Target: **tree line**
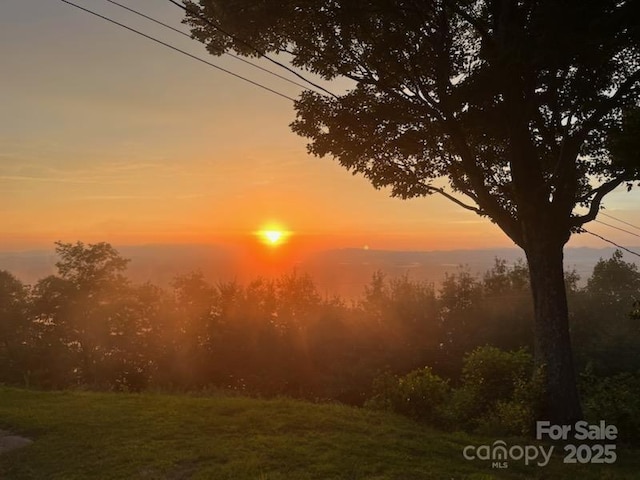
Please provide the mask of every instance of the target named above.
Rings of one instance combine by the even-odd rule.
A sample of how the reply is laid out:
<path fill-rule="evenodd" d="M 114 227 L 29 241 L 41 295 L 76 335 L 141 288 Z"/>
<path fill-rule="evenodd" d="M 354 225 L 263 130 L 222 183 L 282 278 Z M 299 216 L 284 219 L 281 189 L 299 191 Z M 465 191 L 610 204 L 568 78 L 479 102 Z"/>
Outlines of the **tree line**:
<path fill-rule="evenodd" d="M 483 276 L 475 276 L 463 269 L 447 275 L 440 286 L 403 277 L 388 278 L 381 272 L 374 274 L 358 300 L 348 302 L 341 298 L 320 295 L 311 277 L 296 270 L 274 279 L 259 278 L 245 285 L 234 281 L 208 282 L 199 271 L 176 276 L 169 289 L 149 283 L 135 284 L 126 278 L 127 261 L 110 244 L 57 243 L 57 273 L 26 286 L 7 271 L 0 271 L 0 383 L 49 389 L 86 388 L 120 391 L 230 389 L 250 394 L 291 396 L 362 404 L 372 395 L 373 381 L 383 373 L 399 375 L 427 366 L 436 374 L 455 383 L 461 375 L 465 354 L 485 344 L 508 350 L 533 349 L 533 311 L 527 266 L 522 263 L 509 264 L 500 258 Z M 578 368 L 602 375 L 639 371 L 640 332 L 636 302 L 640 297 L 640 272 L 635 264 L 625 262 L 619 250 L 611 258 L 599 260 L 585 286 L 579 287 L 576 273 L 564 274 L 569 297 L 571 329 Z"/>
<path fill-rule="evenodd" d="M 563 250 L 569 239 L 598 217 L 606 196 L 621 186 L 629 190 L 640 185 L 640 28 L 634 19 L 640 15 L 639 2 L 614 0 L 519 1 L 495 0 L 412 2 L 387 0 L 361 2 L 316 0 L 301 7 L 299 2 L 256 2 L 252 0 L 198 0 L 185 5 L 185 23 L 214 56 L 230 51 L 245 56 L 286 53 L 292 64 L 329 82 L 342 78 L 349 87 L 304 90 L 294 102 L 295 120 L 290 124 L 292 131 L 308 140 L 308 151 L 316 156 L 332 158 L 351 173 L 363 176 L 376 188 L 386 187 L 391 195 L 402 199 L 438 195 L 493 222 L 527 256 L 534 312 L 535 363 L 545 366 L 543 417 L 555 424 L 570 424 L 582 417 L 571 339 L 568 294 L 564 287 Z"/>

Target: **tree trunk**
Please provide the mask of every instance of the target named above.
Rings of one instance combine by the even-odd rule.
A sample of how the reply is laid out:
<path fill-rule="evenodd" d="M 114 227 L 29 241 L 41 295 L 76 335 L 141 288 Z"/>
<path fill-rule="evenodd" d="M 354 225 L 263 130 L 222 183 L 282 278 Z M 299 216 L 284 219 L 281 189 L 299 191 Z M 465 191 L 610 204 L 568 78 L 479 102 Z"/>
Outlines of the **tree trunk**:
<path fill-rule="evenodd" d="M 546 375 L 545 392 L 542 408 L 542 419 L 550 421 L 554 424 L 571 424 L 583 417 L 577 387 L 569 329 L 567 298 L 564 280 L 563 255 L 564 242 L 537 237 L 536 240 L 525 246 L 525 252 L 528 260 L 534 304 L 535 359 L 538 366 L 543 366 Z"/>

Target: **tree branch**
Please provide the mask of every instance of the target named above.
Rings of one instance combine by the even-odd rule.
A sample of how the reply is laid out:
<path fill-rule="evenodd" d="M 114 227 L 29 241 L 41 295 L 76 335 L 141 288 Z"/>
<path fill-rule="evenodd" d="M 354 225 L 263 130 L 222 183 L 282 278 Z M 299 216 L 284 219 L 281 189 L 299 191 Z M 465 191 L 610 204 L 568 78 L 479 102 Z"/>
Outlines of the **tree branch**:
<path fill-rule="evenodd" d="M 469 23 L 480 35 L 480 36 L 488 41 L 492 41 L 491 37 L 486 26 L 482 25 L 479 20 L 474 17 L 467 12 L 462 8 L 457 5 L 455 1 L 447 0 L 444 4 L 456 14 Z"/>
<path fill-rule="evenodd" d="M 432 185 L 421 183 L 421 186 L 428 192 L 433 193 L 437 193 L 465 209 L 472 211 L 479 215 L 486 215 L 486 213 L 476 206 L 469 205 L 456 198 L 452 195 L 445 191 L 444 189 L 432 186 Z"/>
<path fill-rule="evenodd" d="M 591 129 L 595 127 L 602 117 L 608 113 L 617 106 L 622 97 L 632 89 L 636 83 L 640 81 L 640 69 L 629 76 L 625 82 L 617 89 L 615 93 L 603 101 L 587 119 L 583 123 L 583 124 L 572 136 L 582 141 L 588 134 Z"/>
<path fill-rule="evenodd" d="M 452 119 L 446 119 L 445 124 L 454 146 L 461 160 L 463 171 L 468 176 L 470 186 L 477 198 L 477 202 L 482 214 L 489 216 L 492 220 L 496 222 L 505 233 L 518 245 L 522 245 L 522 233 L 519 224 L 512 216 L 497 200 L 490 192 L 485 183 L 485 178 L 484 173 L 476 161 L 475 156 L 471 148 L 466 142 L 465 137 L 458 122 Z"/>
<path fill-rule="evenodd" d="M 623 175 L 605 183 L 588 193 L 586 197 L 582 197 L 585 200 L 593 195 L 595 195 L 591 201 L 589 212 L 585 215 L 573 218 L 571 222 L 571 227 L 580 227 L 596 218 L 600 208 L 603 198 L 624 182 L 630 180 L 629 175 Z"/>

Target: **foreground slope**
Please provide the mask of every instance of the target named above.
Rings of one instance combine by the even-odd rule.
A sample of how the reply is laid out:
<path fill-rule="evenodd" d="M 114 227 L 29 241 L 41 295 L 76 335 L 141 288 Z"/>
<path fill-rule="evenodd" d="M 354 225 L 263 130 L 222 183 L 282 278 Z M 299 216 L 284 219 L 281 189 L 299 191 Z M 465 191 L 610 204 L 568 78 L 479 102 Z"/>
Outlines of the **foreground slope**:
<path fill-rule="evenodd" d="M 147 394 L 113 394 L 82 392 L 39 392 L 0 387 L 0 428 L 34 439 L 29 446 L 0 455 L 0 478 L 13 480 L 28 479 L 179 479 L 332 480 L 505 479 L 538 478 L 627 479 L 640 478 L 639 451 L 619 450 L 619 461 L 614 465 L 563 465 L 561 455 L 554 456 L 548 467 L 525 466 L 514 461 L 504 470 L 492 469 L 489 462 L 464 460 L 462 452 L 465 445 L 490 444 L 497 439 L 443 433 L 394 415 L 337 405 L 315 404 L 284 399 L 263 400 L 232 396 L 199 396 Z M 508 439 L 512 443 L 527 444 L 528 440 Z"/>

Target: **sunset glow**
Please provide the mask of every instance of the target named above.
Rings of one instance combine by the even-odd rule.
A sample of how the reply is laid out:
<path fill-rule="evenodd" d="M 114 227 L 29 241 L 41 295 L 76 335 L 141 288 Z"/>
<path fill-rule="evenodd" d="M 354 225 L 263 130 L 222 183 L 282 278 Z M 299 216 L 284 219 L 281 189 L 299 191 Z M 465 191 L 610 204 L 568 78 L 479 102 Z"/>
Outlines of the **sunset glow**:
<path fill-rule="evenodd" d="M 366 178 L 350 175 L 338 162 L 310 157 L 305 141 L 288 127 L 296 114 L 291 103 L 227 74 L 204 68 L 201 63 L 163 48 L 59 2 L 30 1 L 1 2 L 0 31 L 13 41 L 0 42 L 0 57 L 9 75 L 3 76 L 4 93 L 0 123 L 0 203 L 4 206 L 1 213 L 0 252 L 51 248 L 55 240 L 97 242 L 106 241 L 116 245 L 165 244 L 239 244 L 246 241 L 262 253 L 290 255 L 313 235 L 313 246 L 319 250 L 368 246 L 376 250 L 439 250 L 514 247 L 513 242 L 490 222 L 440 196 L 404 200 L 392 197 L 386 189 L 376 190 Z M 640 224 L 639 191 L 612 193 L 606 203 L 609 213 L 633 224 Z M 171 25 L 180 25 L 185 13 L 168 2 L 128 2 Z M 633 242 L 633 236 L 599 225 L 595 231 L 618 243 Z M 608 246 L 591 235 L 575 235 L 569 246 Z M 201 44 L 185 38 L 179 47 L 208 59 Z M 286 81 L 275 88 L 295 98 L 300 93 Z M 334 80 L 334 91 L 352 87 L 347 80 Z M 220 66 L 234 70 L 234 59 L 219 57 Z M 130 17 L 131 26 L 146 31 L 147 24 Z M 32 63 L 47 74 L 46 79 L 33 75 Z"/>
<path fill-rule="evenodd" d="M 285 243 L 290 233 L 278 227 L 271 226 L 263 229 L 257 232 L 257 234 L 262 243 L 269 246 L 275 247 Z"/>

